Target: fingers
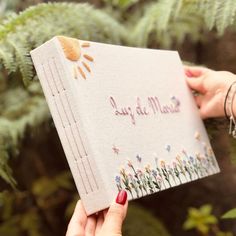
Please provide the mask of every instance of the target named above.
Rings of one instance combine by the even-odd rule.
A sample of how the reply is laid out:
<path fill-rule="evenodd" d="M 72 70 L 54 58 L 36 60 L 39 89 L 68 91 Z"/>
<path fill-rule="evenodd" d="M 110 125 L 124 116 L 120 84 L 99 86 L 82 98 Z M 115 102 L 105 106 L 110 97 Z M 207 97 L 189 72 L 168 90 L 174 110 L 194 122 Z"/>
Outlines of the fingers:
<path fill-rule="evenodd" d="M 121 234 L 122 226 L 124 220 L 126 216 L 128 204 L 127 199 L 127 195 L 126 191 L 122 190 L 118 195 L 115 202 L 112 203 L 106 215 L 102 231 L 103 230 L 106 232 L 111 232 L 114 234 Z"/>
<path fill-rule="evenodd" d="M 185 73 L 187 77 L 199 77 L 206 73 L 207 72 L 211 70 L 208 68 L 202 67 L 192 66 L 188 66 L 184 65 L 184 67 Z"/>
<path fill-rule="evenodd" d="M 103 212 L 99 212 L 97 220 L 96 228 L 95 233 L 95 235 L 98 235 L 101 229 L 104 222 L 104 216 Z"/>
<path fill-rule="evenodd" d="M 204 86 L 204 81 L 205 77 L 204 76 L 199 76 L 201 77 L 191 78 L 193 77 L 189 78 L 188 76 L 186 80 L 188 85 L 191 89 L 203 94 L 207 91 L 206 90 Z"/>
<path fill-rule="evenodd" d="M 205 93 L 206 91 L 204 84 L 204 82 L 207 77 L 207 75 L 210 70 L 211 69 L 200 67 L 191 67 L 185 66 L 184 69 L 185 69 L 185 73 L 187 78 L 186 79 L 188 85 L 191 89 L 196 91 L 200 93 Z"/>
<path fill-rule="evenodd" d="M 203 99 L 204 97 L 203 96 L 199 94 L 199 95 L 194 96 L 195 101 L 197 106 L 200 108 L 202 105 Z"/>
<path fill-rule="evenodd" d="M 209 116 L 207 112 L 206 112 L 202 109 L 198 110 L 200 111 L 200 115 L 201 119 L 204 119 L 202 120 L 209 118 Z"/>
<path fill-rule="evenodd" d="M 96 215 L 91 215 L 93 216 L 89 216 L 87 220 L 87 223 L 85 229 L 85 236 L 94 236 L 95 234 L 96 223 L 97 219 Z"/>
<path fill-rule="evenodd" d="M 202 75 L 203 73 L 203 72 L 201 68 L 193 67 L 184 67 L 186 76 L 189 77 L 198 77 Z"/>
<path fill-rule="evenodd" d="M 106 217 L 108 210 L 109 209 L 107 209 L 103 211 L 103 213 L 104 219 Z"/>
<path fill-rule="evenodd" d="M 194 97 L 197 105 L 199 108 L 199 112 L 200 116 L 202 119 L 206 119 L 212 117 L 216 117 L 219 115 L 216 115 L 218 109 L 213 109 L 211 108 L 215 106 L 214 101 L 211 100 L 206 102 L 205 98 L 206 99 L 203 95 L 199 95 Z"/>
<path fill-rule="evenodd" d="M 84 236 L 86 223 L 87 223 L 87 216 L 84 208 L 81 201 L 79 200 L 76 205 L 74 212 L 70 221 L 68 227 L 67 231 L 66 236 Z"/>
<path fill-rule="evenodd" d="M 72 217 L 68 226 L 68 230 L 67 231 L 66 236 L 92 236 L 97 235 L 101 232 L 103 233 L 107 233 L 107 235 L 121 235 L 121 231 L 123 222 L 126 216 L 128 204 L 127 199 L 127 195 L 126 191 L 121 191 L 118 195 L 116 199 L 111 205 L 108 211 L 104 211 L 100 212 L 97 216 L 95 215 L 87 217 L 86 213 L 81 201 L 78 201 L 76 206 Z M 104 235 L 106 234 L 101 234 Z"/>
<path fill-rule="evenodd" d="M 213 99 L 209 100 L 206 101 L 208 102 L 203 101 L 203 102 L 200 109 L 200 115 L 202 119 L 210 118 L 223 117 L 225 115 L 223 106 L 221 104 L 220 99 L 218 94 L 218 98 L 216 94 Z"/>

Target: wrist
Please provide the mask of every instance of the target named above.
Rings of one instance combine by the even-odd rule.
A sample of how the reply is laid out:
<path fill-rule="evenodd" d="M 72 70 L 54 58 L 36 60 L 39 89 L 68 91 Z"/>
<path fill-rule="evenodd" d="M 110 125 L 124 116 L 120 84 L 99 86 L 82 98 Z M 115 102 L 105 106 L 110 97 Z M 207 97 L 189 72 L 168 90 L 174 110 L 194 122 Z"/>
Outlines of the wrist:
<path fill-rule="evenodd" d="M 236 115 L 236 111 L 234 107 L 235 104 L 235 100 L 236 96 L 235 98 L 236 88 L 236 81 L 233 81 L 229 86 L 224 99 L 224 109 L 225 117 L 229 120 L 232 115 L 233 117 L 235 113 Z"/>
<path fill-rule="evenodd" d="M 236 138 L 236 126 L 235 109 L 235 105 L 236 91 L 236 81 L 234 81 L 230 86 L 227 92 L 225 99 L 224 106 L 224 110 L 226 118 L 228 119 L 230 123 L 229 126 L 229 134 Z"/>

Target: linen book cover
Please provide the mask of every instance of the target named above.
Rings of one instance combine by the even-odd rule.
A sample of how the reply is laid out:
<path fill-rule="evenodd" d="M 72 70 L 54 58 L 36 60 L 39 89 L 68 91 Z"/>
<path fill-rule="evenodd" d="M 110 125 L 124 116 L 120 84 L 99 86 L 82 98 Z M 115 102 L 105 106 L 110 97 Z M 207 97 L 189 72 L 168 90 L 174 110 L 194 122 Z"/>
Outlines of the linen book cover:
<path fill-rule="evenodd" d="M 138 198 L 217 173 L 219 169 L 205 129 L 192 95 L 185 81 L 184 70 L 177 51 L 146 49 L 118 46 L 57 36 L 32 51 L 31 55 L 63 147 L 79 193 L 88 215 L 107 208 L 120 189 L 125 189 L 128 193 L 128 200 Z"/>

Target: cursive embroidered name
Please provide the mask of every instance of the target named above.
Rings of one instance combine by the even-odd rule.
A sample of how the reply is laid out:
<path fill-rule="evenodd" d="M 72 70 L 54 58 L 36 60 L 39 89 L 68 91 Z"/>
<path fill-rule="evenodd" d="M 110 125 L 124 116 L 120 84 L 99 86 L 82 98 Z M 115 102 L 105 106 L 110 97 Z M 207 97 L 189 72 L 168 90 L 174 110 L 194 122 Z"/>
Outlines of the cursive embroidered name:
<path fill-rule="evenodd" d="M 150 96 L 144 99 L 142 99 L 139 97 L 137 97 L 135 102 L 133 106 L 118 106 L 118 104 L 114 97 L 110 96 L 109 100 L 112 107 L 116 116 L 125 116 L 130 118 L 132 124 L 135 125 L 136 123 L 136 116 L 146 116 L 162 114 L 171 114 L 180 112 L 180 101 L 175 97 L 171 98 L 169 103 L 167 104 L 162 104 L 158 97 L 156 96 Z"/>

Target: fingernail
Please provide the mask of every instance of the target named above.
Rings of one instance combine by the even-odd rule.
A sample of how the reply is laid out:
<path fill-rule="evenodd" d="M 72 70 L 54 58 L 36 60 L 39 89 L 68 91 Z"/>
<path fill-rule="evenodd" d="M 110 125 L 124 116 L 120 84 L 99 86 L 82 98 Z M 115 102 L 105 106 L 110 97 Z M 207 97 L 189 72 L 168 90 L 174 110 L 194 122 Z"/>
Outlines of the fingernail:
<path fill-rule="evenodd" d="M 116 203 L 123 205 L 125 205 L 127 198 L 127 192 L 125 190 L 121 190 L 118 194 L 116 198 Z"/>
<path fill-rule="evenodd" d="M 193 77 L 193 73 L 192 75 L 191 71 L 187 70 L 185 70 L 185 75 L 188 77 Z"/>

